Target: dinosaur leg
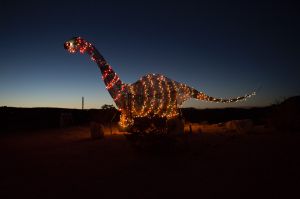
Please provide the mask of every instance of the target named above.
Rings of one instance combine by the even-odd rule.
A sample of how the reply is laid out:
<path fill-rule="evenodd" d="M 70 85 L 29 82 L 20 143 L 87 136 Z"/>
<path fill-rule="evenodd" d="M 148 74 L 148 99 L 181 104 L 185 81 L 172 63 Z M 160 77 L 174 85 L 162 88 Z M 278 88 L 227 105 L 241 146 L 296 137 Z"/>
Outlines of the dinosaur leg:
<path fill-rule="evenodd" d="M 134 122 L 132 118 L 128 116 L 125 112 L 121 112 L 120 118 L 119 125 L 125 132 L 127 128 L 133 125 L 133 121 Z"/>

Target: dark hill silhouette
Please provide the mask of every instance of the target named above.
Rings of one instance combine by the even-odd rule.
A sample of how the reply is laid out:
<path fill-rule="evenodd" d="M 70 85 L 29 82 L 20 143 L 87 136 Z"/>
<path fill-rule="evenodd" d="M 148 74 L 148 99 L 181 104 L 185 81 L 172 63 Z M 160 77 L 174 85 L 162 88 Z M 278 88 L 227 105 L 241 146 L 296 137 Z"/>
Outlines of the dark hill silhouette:
<path fill-rule="evenodd" d="M 86 124 L 92 121 L 103 123 L 111 122 L 112 117 L 116 114 L 116 110 L 112 109 L 94 109 L 86 110 L 76 109 L 54 108 L 26 108 L 4 107 L 0 107 L 0 132 L 26 131 L 38 130 L 39 129 L 57 128 L 61 127 L 79 125 Z"/>
<path fill-rule="evenodd" d="M 115 108 L 109 107 L 110 108 L 84 110 L 78 109 L 52 108 L 26 108 L 4 107 L 0 107 L 0 132 L 27 131 L 51 128 L 56 128 L 68 126 L 88 124 L 91 122 L 96 122 L 108 125 L 111 122 L 117 122 L 119 118 L 119 114 Z M 282 130 L 282 129 L 295 130 L 299 129 L 300 98 L 299 96 L 289 98 L 280 104 L 265 107 L 245 108 L 204 109 L 186 108 L 181 109 L 182 115 L 186 121 L 194 123 L 207 123 L 211 124 L 224 122 L 232 120 L 251 119 L 256 124 L 262 124 L 274 126 L 276 128 Z"/>

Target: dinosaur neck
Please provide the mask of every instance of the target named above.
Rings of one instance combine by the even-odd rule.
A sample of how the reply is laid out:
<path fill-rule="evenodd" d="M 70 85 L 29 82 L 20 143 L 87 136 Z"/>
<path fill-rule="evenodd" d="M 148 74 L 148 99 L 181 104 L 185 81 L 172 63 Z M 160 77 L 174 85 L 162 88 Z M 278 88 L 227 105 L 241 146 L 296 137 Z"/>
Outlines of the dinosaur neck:
<path fill-rule="evenodd" d="M 102 79 L 108 91 L 118 107 L 118 108 L 122 108 L 122 104 L 120 104 L 121 100 L 119 99 L 123 94 L 125 89 L 125 85 L 107 62 L 95 47 L 91 44 L 85 41 L 82 41 L 83 45 L 81 45 L 80 52 L 82 53 L 87 52 L 91 58 L 92 60 L 96 62 L 102 74 Z"/>
<path fill-rule="evenodd" d="M 119 77 L 115 72 L 112 67 L 108 64 L 101 54 L 99 53 L 95 47 L 92 55 L 91 56 L 92 60 L 96 62 L 102 74 L 102 80 L 103 80 L 107 90 L 111 93 L 111 94 L 113 98 L 116 97 L 112 95 L 111 91 L 115 91 L 113 90 L 119 91 L 117 90 L 122 88 L 120 87 L 124 84 L 123 83 Z"/>

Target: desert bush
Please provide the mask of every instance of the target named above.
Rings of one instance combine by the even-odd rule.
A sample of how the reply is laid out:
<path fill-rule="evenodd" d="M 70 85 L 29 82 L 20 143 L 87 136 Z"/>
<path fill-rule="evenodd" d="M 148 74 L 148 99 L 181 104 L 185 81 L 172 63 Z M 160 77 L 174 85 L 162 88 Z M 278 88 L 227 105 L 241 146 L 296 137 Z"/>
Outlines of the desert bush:
<path fill-rule="evenodd" d="M 72 113 L 68 112 L 64 112 L 60 113 L 60 127 L 64 127 L 73 125 L 74 121 L 73 123 L 73 117 Z"/>

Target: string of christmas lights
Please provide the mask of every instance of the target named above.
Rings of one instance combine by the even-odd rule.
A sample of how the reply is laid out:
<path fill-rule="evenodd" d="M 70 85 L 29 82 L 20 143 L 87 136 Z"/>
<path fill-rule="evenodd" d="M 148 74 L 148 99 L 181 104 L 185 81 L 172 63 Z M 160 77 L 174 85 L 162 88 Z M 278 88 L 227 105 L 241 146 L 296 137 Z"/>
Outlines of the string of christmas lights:
<path fill-rule="evenodd" d="M 119 124 L 120 126 L 125 128 L 134 124 L 134 118 L 139 117 L 152 117 L 156 116 L 169 119 L 179 116 L 178 106 L 182 105 L 183 102 L 191 98 L 210 102 L 223 103 L 230 103 L 245 100 L 255 95 L 255 92 L 247 95 L 229 99 L 215 98 L 207 95 L 185 84 L 174 81 L 160 74 L 151 74 L 141 77 L 139 80 L 132 84 L 124 84 L 112 68 L 94 46 L 80 37 L 76 37 L 64 43 L 64 47 L 71 53 L 76 53 L 78 50 L 81 54 L 87 52 L 93 61 L 96 62 L 102 74 L 102 78 L 108 91 L 116 104 L 121 114 Z"/>

